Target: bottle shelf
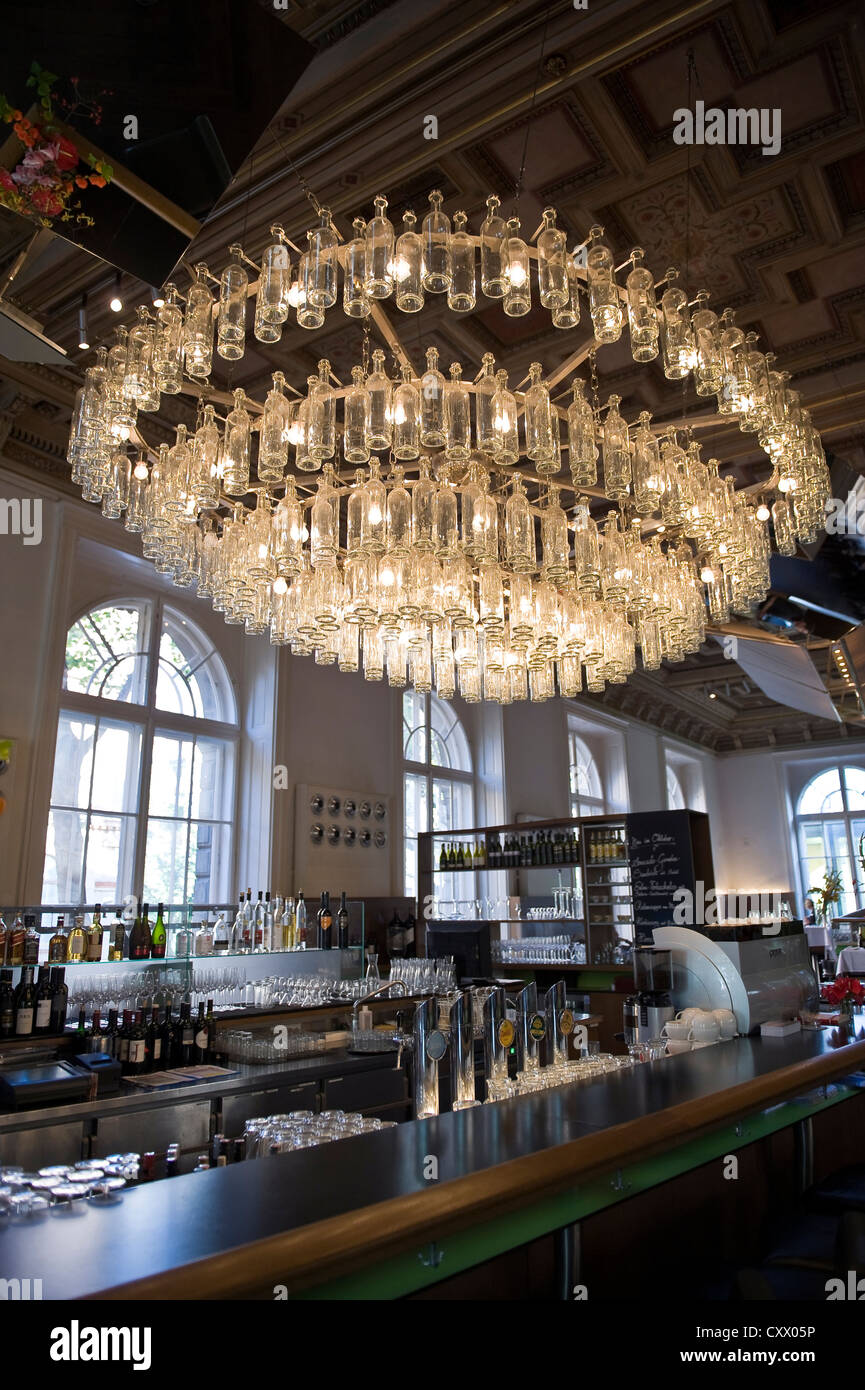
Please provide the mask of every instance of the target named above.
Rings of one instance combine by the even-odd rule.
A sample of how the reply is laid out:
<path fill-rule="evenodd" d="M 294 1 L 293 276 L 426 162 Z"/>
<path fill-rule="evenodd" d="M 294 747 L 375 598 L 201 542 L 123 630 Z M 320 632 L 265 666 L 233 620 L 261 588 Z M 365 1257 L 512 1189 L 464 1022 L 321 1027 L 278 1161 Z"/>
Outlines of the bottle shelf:
<path fill-rule="evenodd" d="M 298 948 L 267 952 L 261 951 L 247 952 L 215 952 L 203 955 L 177 956 L 136 959 L 124 958 L 117 961 L 50 961 L 44 960 L 31 965 L 34 970 L 41 966 L 56 967 L 72 970 L 90 970 L 111 968 L 117 970 L 143 969 L 148 967 L 179 968 L 190 964 L 228 960 L 243 960 L 319 954 L 332 955 L 342 950 L 358 952 L 363 948 L 358 944 L 344 948 L 332 947 L 329 951 L 318 948 Z M 23 966 L 0 963 L 0 968 L 20 970 Z"/>

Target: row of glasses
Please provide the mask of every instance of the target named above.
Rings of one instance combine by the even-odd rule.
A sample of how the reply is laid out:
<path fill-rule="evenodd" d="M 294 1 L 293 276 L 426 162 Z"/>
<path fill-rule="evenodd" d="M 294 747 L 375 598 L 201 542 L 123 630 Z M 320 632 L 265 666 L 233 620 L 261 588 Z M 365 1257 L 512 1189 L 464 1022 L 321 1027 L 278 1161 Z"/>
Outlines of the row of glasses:
<path fill-rule="evenodd" d="M 261 1158 L 311 1147 L 395 1127 L 396 1123 L 336 1109 L 324 1111 L 319 1114 L 309 1111 L 297 1111 L 248 1120 L 245 1125 L 245 1154 L 247 1159 Z"/>
<path fill-rule="evenodd" d="M 243 1064 L 284 1061 L 298 1057 L 316 1055 L 324 1051 L 325 1045 L 324 1034 L 289 1030 L 280 1033 L 279 1037 L 233 1028 L 219 1031 L 218 1037 L 220 1049 L 229 1060 Z"/>
<path fill-rule="evenodd" d="M 492 1103 L 575 1083 L 591 1081 L 603 1076 L 631 1068 L 634 1064 L 630 1057 L 599 1053 L 595 1053 L 577 1060 L 570 1060 L 534 1070 L 520 1072 L 515 1078 L 491 1079 L 487 1081 L 487 1102 Z"/>
<path fill-rule="evenodd" d="M 500 940 L 492 943 L 492 960 L 497 964 L 586 964 L 586 952 L 585 943 L 563 935 Z"/>
<path fill-rule="evenodd" d="M 390 981 L 401 980 L 406 987 L 406 993 L 410 995 L 436 994 L 440 995 L 449 993 L 455 989 L 455 966 L 453 957 L 444 956 L 432 959 L 420 957 L 396 959 L 392 960 L 390 970 Z"/>

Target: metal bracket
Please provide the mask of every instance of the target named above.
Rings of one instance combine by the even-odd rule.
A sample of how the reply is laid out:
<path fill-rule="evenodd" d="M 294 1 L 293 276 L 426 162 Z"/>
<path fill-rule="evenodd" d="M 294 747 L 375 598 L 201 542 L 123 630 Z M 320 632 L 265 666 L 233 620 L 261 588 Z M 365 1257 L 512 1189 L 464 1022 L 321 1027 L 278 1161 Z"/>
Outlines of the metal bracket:
<path fill-rule="evenodd" d="M 418 1253 L 418 1261 L 426 1268 L 436 1269 L 440 1266 L 444 1258 L 444 1251 L 440 1248 L 436 1242 L 431 1242 L 426 1248 Z"/>

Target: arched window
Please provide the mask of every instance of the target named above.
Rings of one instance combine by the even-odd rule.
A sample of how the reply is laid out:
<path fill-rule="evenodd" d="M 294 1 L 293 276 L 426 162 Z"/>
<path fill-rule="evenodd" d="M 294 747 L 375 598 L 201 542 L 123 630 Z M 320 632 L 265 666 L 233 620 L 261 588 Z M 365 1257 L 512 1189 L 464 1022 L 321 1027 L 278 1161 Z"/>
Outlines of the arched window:
<path fill-rule="evenodd" d="M 466 734 L 458 718 L 448 704 L 434 695 L 421 695 L 414 691 L 405 691 L 403 697 L 404 822 L 404 891 L 406 896 L 417 897 L 417 835 L 428 830 L 466 829 L 473 825 L 473 776 L 471 755 Z M 447 898 L 453 885 L 438 883 L 436 895 Z"/>
<path fill-rule="evenodd" d="M 686 810 L 686 800 L 681 781 L 675 769 L 668 765 L 666 771 L 667 796 L 668 810 Z"/>
<path fill-rule="evenodd" d="M 812 896 L 808 889 L 822 887 L 825 870 L 834 868 L 840 870 L 844 890 L 835 915 L 841 915 L 865 906 L 865 888 L 860 860 L 865 840 L 865 768 L 847 765 L 825 769 L 813 777 L 802 790 L 796 804 L 796 831 L 804 896 Z"/>
<path fill-rule="evenodd" d="M 131 600 L 98 606 L 84 614 L 68 629 L 44 865 L 42 900 L 47 903 L 118 902 L 129 892 L 155 903 L 213 902 L 226 900 L 230 890 L 236 749 L 238 737 L 236 701 L 224 663 L 207 636 L 182 613 L 159 600 Z"/>
<path fill-rule="evenodd" d="M 594 759 L 588 746 L 574 729 L 570 727 L 568 735 L 570 803 L 572 817 L 604 815 L 607 809 L 600 776 Z"/>

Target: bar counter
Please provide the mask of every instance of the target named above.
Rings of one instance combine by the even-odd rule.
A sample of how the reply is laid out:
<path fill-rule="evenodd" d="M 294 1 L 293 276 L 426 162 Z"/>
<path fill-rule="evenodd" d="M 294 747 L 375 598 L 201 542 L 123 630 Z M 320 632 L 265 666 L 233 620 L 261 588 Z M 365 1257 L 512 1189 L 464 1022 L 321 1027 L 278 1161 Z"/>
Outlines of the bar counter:
<path fill-rule="evenodd" d="M 585 1216 L 593 1179 L 606 1175 L 605 1190 L 627 1190 L 629 1165 L 650 1163 L 663 1155 L 658 1182 L 857 1094 L 855 1074 L 865 1063 L 865 1026 L 857 1034 L 806 1032 L 784 1039 L 744 1038 L 637 1067 L 632 1071 L 332 1143 L 319 1148 L 167 1180 L 128 1191 L 121 1205 L 9 1227 L 0 1236 L 0 1276 L 41 1276 L 46 1299 L 114 1298 L 129 1299 L 272 1298 L 278 1285 L 291 1297 L 388 1297 L 442 1278 Z M 438 1181 L 428 1180 L 430 1154 L 438 1161 Z M 446 1237 L 445 1258 L 435 1252 Z"/>

